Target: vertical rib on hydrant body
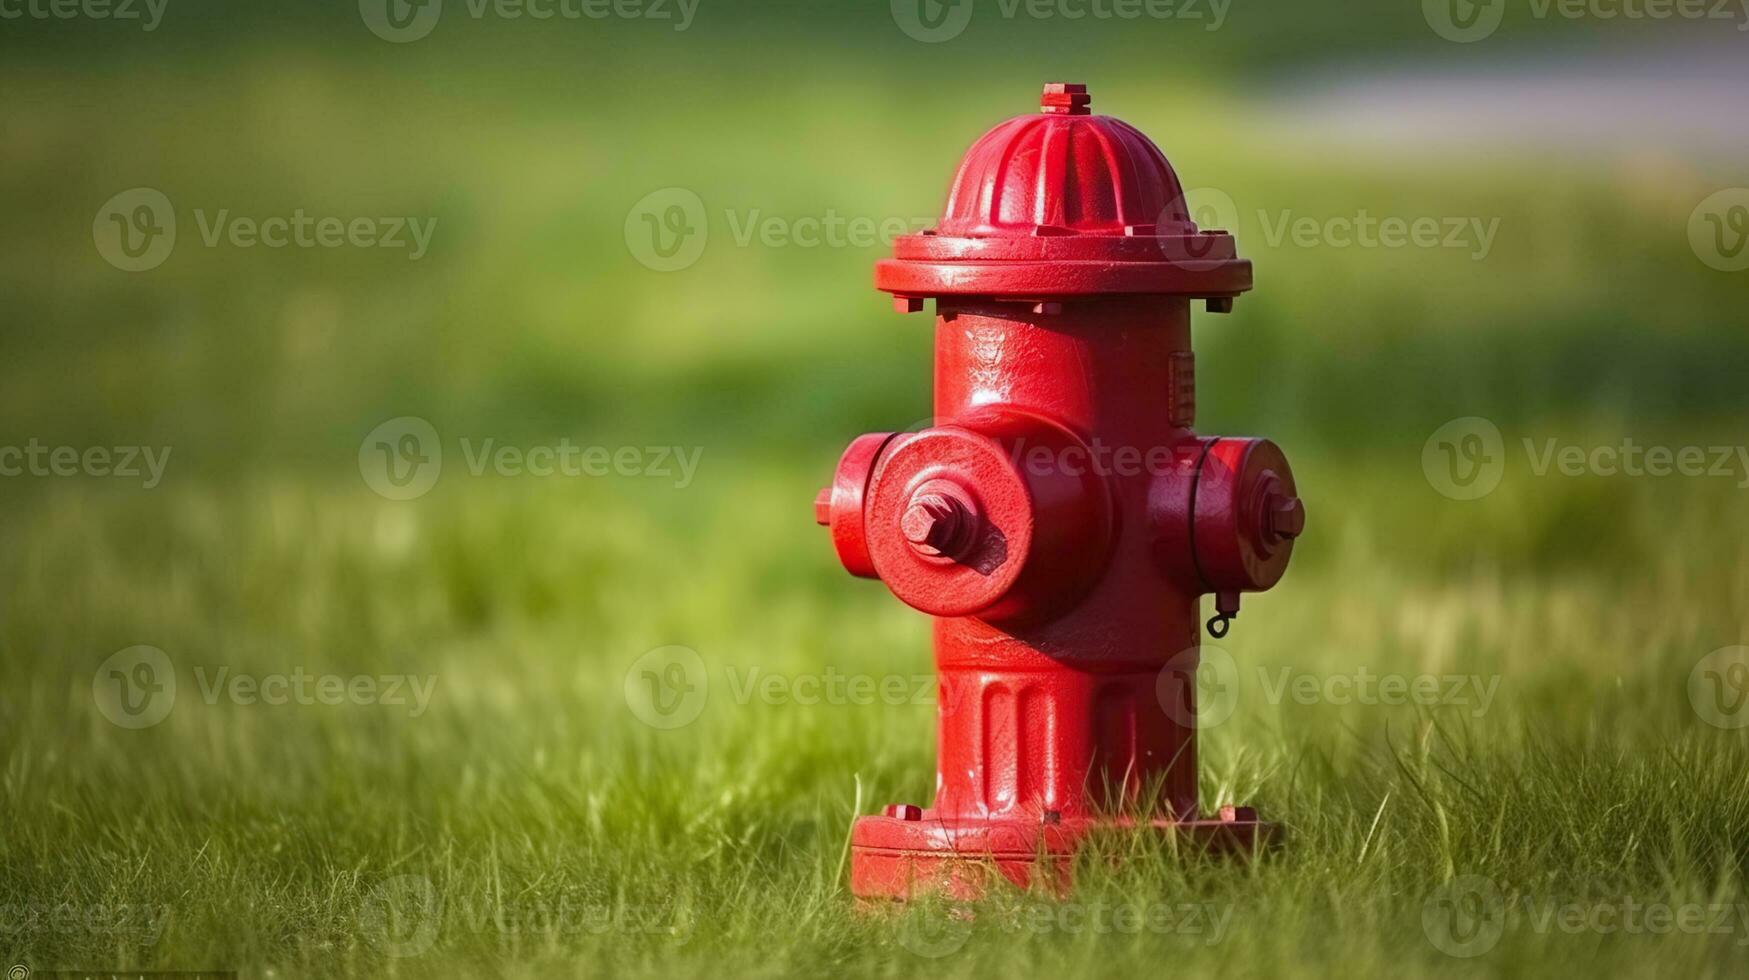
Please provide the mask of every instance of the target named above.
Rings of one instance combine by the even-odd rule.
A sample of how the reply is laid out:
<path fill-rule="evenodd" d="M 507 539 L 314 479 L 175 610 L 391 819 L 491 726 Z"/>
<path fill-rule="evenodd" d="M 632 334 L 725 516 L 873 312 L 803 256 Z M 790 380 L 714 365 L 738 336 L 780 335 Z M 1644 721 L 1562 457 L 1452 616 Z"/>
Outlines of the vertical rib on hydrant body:
<path fill-rule="evenodd" d="M 1046 87 L 1041 111 L 991 129 L 964 157 L 937 227 L 900 240 L 875 277 L 902 312 L 936 304 L 934 424 L 918 432 L 866 434 L 851 443 L 815 509 L 849 572 L 882 580 L 899 599 L 933 617 L 939 685 L 937 793 L 932 806 L 895 805 L 853 827 L 852 888 L 858 896 L 903 898 L 928 889 L 975 895 L 993 870 L 1016 883 L 1064 884 L 1068 859 L 1088 832 L 1105 825 L 1145 833 L 1186 833 L 1213 846 L 1253 846 L 1270 831 L 1247 809 L 1226 807 L 1216 819 L 1198 819 L 1194 687 L 1202 594 L 1217 596 L 1210 632 L 1223 636 L 1243 592 L 1269 589 L 1281 576 L 1305 517 L 1286 458 L 1266 439 L 1197 437 L 1189 305 L 1196 299 L 1223 313 L 1252 280 L 1227 231 L 1196 227 L 1173 169 L 1147 137 L 1117 119 L 1091 115 L 1084 86 L 1055 84 Z"/>

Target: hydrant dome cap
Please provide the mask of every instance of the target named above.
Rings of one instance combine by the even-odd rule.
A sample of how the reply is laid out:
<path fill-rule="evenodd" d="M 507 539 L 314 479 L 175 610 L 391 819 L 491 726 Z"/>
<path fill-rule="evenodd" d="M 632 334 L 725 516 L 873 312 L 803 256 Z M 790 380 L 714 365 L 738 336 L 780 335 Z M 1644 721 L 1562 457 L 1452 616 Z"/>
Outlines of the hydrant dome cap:
<path fill-rule="evenodd" d="M 972 146 L 959 165 L 936 234 L 954 236 L 1033 236 L 1042 229 L 1051 234 L 1124 235 L 1125 229 L 1166 225 L 1177 231 L 1191 224 L 1178 177 L 1162 152 L 1142 133 L 1114 117 L 1088 114 L 1085 101 L 1079 111 L 1057 112 L 1049 85 L 1040 112 L 1016 117 L 994 127 Z"/>
<path fill-rule="evenodd" d="M 1052 83 L 1044 87 L 1040 112 L 1009 119 L 984 134 L 965 154 L 952 181 L 944 213 L 934 229 L 898 240 L 894 258 L 877 265 L 877 287 L 902 296 L 965 294 L 1036 296 L 1118 292 L 1178 293 L 1228 297 L 1250 287 L 1250 263 L 1237 257 L 1231 236 L 1223 230 L 1198 228 L 1189 214 L 1181 181 L 1165 156 L 1147 136 L 1115 117 L 1091 114 L 1091 98 L 1083 84 Z"/>

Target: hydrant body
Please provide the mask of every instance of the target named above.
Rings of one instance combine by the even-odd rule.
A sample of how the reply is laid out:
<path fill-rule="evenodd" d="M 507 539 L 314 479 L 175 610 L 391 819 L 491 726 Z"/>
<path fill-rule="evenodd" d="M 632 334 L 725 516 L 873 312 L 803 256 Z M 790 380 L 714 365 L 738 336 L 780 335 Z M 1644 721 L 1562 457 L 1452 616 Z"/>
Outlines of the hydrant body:
<path fill-rule="evenodd" d="M 1090 114 L 1084 86 L 1053 84 L 1045 88 L 1043 112 L 999 124 L 966 153 L 936 229 L 898 241 L 894 258 L 878 263 L 876 281 L 907 312 L 935 299 L 934 424 L 915 432 L 869 434 L 853 441 L 815 507 L 848 571 L 882 580 L 900 599 L 933 617 L 938 689 L 938 776 L 932 806 L 897 804 L 857 820 L 852 837 L 852 889 L 858 896 L 903 898 L 934 889 L 965 897 L 983 890 L 993 871 L 1018 884 L 1067 885 L 1068 860 L 1089 832 L 1102 827 L 1185 835 L 1214 847 L 1253 847 L 1270 833 L 1248 809 L 1228 807 L 1206 821 L 1198 813 L 1195 719 L 1201 595 L 1215 594 L 1217 636 L 1237 611 L 1240 592 L 1267 589 L 1280 578 L 1305 515 L 1286 459 L 1266 440 L 1197 437 L 1189 307 L 1195 298 L 1224 313 L 1252 279 L 1229 234 L 1193 224 L 1177 177 L 1154 143 L 1119 120 Z"/>

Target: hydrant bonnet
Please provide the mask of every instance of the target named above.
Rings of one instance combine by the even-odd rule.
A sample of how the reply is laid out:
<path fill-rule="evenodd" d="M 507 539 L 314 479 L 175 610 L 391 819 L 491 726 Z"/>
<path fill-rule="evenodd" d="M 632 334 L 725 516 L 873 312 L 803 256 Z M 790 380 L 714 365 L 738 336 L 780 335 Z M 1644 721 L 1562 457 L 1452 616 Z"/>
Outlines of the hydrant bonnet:
<path fill-rule="evenodd" d="M 1040 113 L 1015 117 L 986 132 L 966 153 L 953 180 L 944 213 L 935 228 L 897 240 L 894 258 L 876 264 L 876 286 L 904 301 L 939 296 L 979 295 L 1019 299 L 1109 293 L 1149 293 L 1225 299 L 1251 288 L 1251 263 L 1237 256 L 1232 236 L 1222 229 L 1199 229 L 1189 215 L 1181 182 L 1164 155 L 1146 136 L 1117 118 L 1090 114 L 1086 86 L 1054 83 L 1045 87 Z"/>

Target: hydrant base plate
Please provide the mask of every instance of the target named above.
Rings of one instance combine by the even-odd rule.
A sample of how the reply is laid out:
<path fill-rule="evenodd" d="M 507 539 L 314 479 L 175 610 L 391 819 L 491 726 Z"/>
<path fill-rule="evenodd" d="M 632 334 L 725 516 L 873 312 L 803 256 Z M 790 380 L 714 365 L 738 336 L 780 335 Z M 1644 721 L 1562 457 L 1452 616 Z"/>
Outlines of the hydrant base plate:
<path fill-rule="evenodd" d="M 1003 881 L 1020 888 L 1040 887 L 1063 896 L 1070 890 L 1072 860 L 1090 835 L 1105 833 L 1142 833 L 1171 836 L 1192 852 L 1237 855 L 1251 854 L 1279 841 L 1280 825 L 1260 822 L 1252 809 L 1225 807 L 1217 819 L 1129 821 L 1114 818 L 1064 819 L 1055 823 L 1017 818 L 950 820 L 911 807 L 909 816 L 867 816 L 857 819 L 852 834 L 851 889 L 857 898 L 906 900 L 933 893 L 957 900 L 974 900 Z"/>

